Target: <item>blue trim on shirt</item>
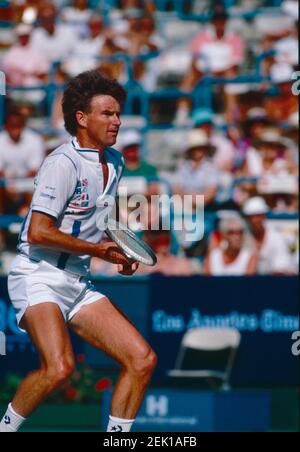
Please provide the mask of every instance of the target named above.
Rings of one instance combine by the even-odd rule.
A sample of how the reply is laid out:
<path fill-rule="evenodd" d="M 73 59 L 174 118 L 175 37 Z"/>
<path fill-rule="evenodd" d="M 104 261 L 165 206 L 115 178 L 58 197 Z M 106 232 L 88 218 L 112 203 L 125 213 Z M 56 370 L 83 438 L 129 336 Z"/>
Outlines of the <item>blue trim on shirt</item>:
<path fill-rule="evenodd" d="M 76 149 L 76 151 L 82 153 L 86 153 L 90 152 L 91 153 L 95 153 L 99 154 L 99 151 L 97 151 L 86 149 L 88 150 L 82 149 Z"/>
<path fill-rule="evenodd" d="M 58 258 L 57 268 L 64 270 L 66 266 L 68 260 L 71 255 L 72 254 L 66 253 L 61 253 L 59 259 Z M 75 220 L 73 224 L 72 233 L 71 235 L 76 238 L 80 235 L 81 224 L 82 222 L 83 221 Z"/>
<path fill-rule="evenodd" d="M 71 143 L 74 149 L 79 152 L 91 152 L 99 154 L 99 151 L 94 149 L 86 148 L 80 148 L 76 147 L 75 142 L 74 144 L 74 140 L 72 140 Z"/>

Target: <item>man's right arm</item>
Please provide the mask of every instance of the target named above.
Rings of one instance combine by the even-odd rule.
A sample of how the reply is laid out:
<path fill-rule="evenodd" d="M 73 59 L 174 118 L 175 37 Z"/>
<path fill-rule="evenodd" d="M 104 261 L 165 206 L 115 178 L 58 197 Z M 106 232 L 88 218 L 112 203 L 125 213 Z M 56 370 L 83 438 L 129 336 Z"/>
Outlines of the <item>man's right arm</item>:
<path fill-rule="evenodd" d="M 63 154 L 60 154 L 47 159 L 42 166 L 39 172 L 36 183 L 36 188 L 33 196 L 32 207 L 32 214 L 27 237 L 28 242 L 33 245 L 38 245 L 75 255 L 89 255 L 93 257 L 98 257 L 109 262 L 127 267 L 131 267 L 132 261 L 126 257 L 114 242 L 104 242 L 100 244 L 95 244 L 85 241 L 64 233 L 57 228 L 57 220 L 64 211 L 67 204 L 73 195 L 77 184 L 76 168 L 73 161 Z"/>
<path fill-rule="evenodd" d="M 62 232 L 57 228 L 55 219 L 45 214 L 33 211 L 28 232 L 28 242 L 33 245 L 37 245 L 76 255 L 89 255 L 93 257 L 98 257 L 104 260 L 115 264 L 126 265 L 131 265 L 132 261 L 126 257 L 114 242 L 103 242 L 99 244 L 94 244 L 71 236 Z"/>

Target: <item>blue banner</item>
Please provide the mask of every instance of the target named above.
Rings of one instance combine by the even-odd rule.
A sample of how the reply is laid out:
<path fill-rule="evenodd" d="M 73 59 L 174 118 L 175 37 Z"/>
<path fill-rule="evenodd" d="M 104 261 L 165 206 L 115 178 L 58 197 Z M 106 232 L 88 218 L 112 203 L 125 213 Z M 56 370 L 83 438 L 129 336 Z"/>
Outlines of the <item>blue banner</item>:
<path fill-rule="evenodd" d="M 200 327 L 235 327 L 241 332 L 242 338 L 231 379 L 232 385 L 295 385 L 299 382 L 298 359 L 292 352 L 292 332 L 299 330 L 298 301 L 298 282 L 296 277 L 258 277 L 234 278 L 224 277 L 164 278 L 156 275 L 151 278 L 150 293 L 151 312 L 149 318 L 149 341 L 158 355 L 159 364 L 155 377 L 159 381 L 167 380 L 167 372 L 173 368 L 183 335 L 188 329 Z"/>
<path fill-rule="evenodd" d="M 138 432 L 205 432 L 228 431 L 242 432 L 265 431 L 269 430 L 271 426 L 271 395 L 269 391 L 245 390 L 225 392 L 182 390 L 153 389 L 148 391 L 134 424 L 133 431 Z M 105 392 L 104 405 L 102 412 L 102 426 L 104 430 L 110 411 L 110 405 L 111 393 Z"/>
<path fill-rule="evenodd" d="M 299 380 L 297 357 L 292 352 L 293 343 L 292 332 L 299 330 L 298 303 L 298 282 L 296 277 L 207 278 L 203 277 L 183 278 L 166 278 L 155 275 L 149 278 L 103 278 L 95 283 L 100 292 L 107 294 L 125 313 L 147 339 L 158 355 L 158 368 L 154 375 L 154 382 L 171 383 L 166 373 L 173 368 L 183 335 L 188 329 L 198 327 L 235 327 L 241 332 L 242 338 L 231 380 L 232 386 L 259 385 L 297 385 Z M 20 333 L 16 325 L 15 314 L 8 297 L 6 278 L 0 278 L 0 331 L 6 334 L 6 356 L 0 356 L 0 376 L 5 372 L 27 372 L 37 366 L 38 358 L 27 335 Z M 117 367 L 116 363 L 101 352 L 94 349 L 73 338 L 76 351 L 86 354 L 88 363 L 94 367 L 103 368 Z"/>
<path fill-rule="evenodd" d="M 21 372 L 27 372 L 38 366 L 38 357 L 33 347 L 27 334 L 21 333 L 17 326 L 16 321 L 15 312 L 9 300 L 7 289 L 7 278 L 2 277 L 0 280 L 0 331 L 5 334 L 6 342 L 5 352 L 4 356 L 0 356 L 0 378 L 4 373 Z"/>

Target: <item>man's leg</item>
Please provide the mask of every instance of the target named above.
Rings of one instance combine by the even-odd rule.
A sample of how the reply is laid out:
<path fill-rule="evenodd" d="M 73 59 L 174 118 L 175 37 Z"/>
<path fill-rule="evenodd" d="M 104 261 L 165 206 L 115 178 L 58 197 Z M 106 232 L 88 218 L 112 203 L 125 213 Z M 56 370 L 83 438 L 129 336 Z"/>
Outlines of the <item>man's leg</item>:
<path fill-rule="evenodd" d="M 73 371 L 74 367 L 74 358 L 70 340 L 66 325 L 60 309 L 56 304 L 50 303 L 43 303 L 27 309 L 21 324 L 27 331 L 31 337 L 32 341 L 40 355 L 41 365 L 40 369 L 29 374 L 20 385 L 14 398 L 11 404 L 12 412 L 23 418 L 27 418 L 52 392 L 67 380 Z M 0 425 L 1 432 L 1 424 L 4 429 L 5 415 Z"/>
<path fill-rule="evenodd" d="M 156 356 L 150 347 L 140 334 L 127 318 L 106 298 L 97 302 L 83 307 L 74 317 L 70 322 L 70 327 L 81 337 L 92 345 L 101 350 L 121 364 L 122 370 L 114 391 L 111 404 L 111 416 L 120 420 L 134 420 L 142 402 L 153 371 L 156 365 Z"/>

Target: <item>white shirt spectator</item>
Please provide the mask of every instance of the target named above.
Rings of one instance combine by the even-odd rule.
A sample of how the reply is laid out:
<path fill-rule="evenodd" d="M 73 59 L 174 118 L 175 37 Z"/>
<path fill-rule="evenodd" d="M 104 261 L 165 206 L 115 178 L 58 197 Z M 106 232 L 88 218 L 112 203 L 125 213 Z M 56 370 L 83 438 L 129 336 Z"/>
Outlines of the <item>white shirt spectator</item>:
<path fill-rule="evenodd" d="M 276 231 L 267 227 L 266 229 L 264 240 L 262 245 L 259 251 L 259 259 L 258 272 L 261 274 L 270 274 L 283 272 L 285 273 L 291 270 L 291 259 L 286 245 L 281 235 Z"/>
<path fill-rule="evenodd" d="M 72 27 L 65 25 L 57 25 L 54 34 L 50 35 L 46 30 L 40 27 L 35 29 L 32 34 L 32 38 L 31 43 L 33 47 L 38 49 L 44 53 L 51 62 L 59 61 L 64 60 L 66 56 L 70 53 L 75 45 L 77 45 L 77 36 L 72 29 Z"/>
<path fill-rule="evenodd" d="M 93 11 L 89 9 L 82 10 L 72 7 L 65 7 L 61 12 L 61 18 L 63 22 L 71 26 L 77 35 L 83 37 L 87 36 L 88 30 L 88 23 L 93 13 Z"/>
<path fill-rule="evenodd" d="M 50 67 L 50 62 L 45 54 L 38 49 L 31 46 L 30 45 L 26 46 L 15 45 L 4 55 L 3 62 L 3 67 L 9 80 L 10 84 L 17 86 L 38 86 L 42 84 L 42 81 L 38 78 L 37 74 L 48 74 Z"/>
<path fill-rule="evenodd" d="M 210 139 L 212 145 L 216 147 L 216 151 L 212 159 L 214 164 L 219 170 L 223 170 L 226 165 L 228 165 L 228 161 L 233 163 L 235 153 L 235 149 L 233 145 L 230 140 L 223 136 L 217 134 L 213 134 Z"/>
<path fill-rule="evenodd" d="M 275 45 L 276 55 L 275 57 L 277 62 L 282 63 L 287 63 L 296 66 L 298 63 L 299 45 L 297 37 L 289 36 L 278 41 Z"/>
<path fill-rule="evenodd" d="M 250 250 L 246 249 L 241 250 L 235 261 L 229 264 L 225 264 L 223 257 L 223 251 L 219 248 L 215 248 L 217 249 L 212 250 L 210 254 L 210 274 L 214 276 L 241 276 L 246 274 L 250 260 L 253 255 Z"/>
<path fill-rule="evenodd" d="M 61 16 L 62 20 L 72 25 L 77 24 L 86 24 L 89 20 L 93 12 L 90 9 L 80 10 L 76 8 L 72 7 L 64 7 L 61 13 Z"/>
<path fill-rule="evenodd" d="M 246 158 L 249 174 L 252 177 L 260 177 L 267 173 L 274 174 L 283 174 L 281 173 L 288 174 L 289 172 L 287 162 L 282 158 L 276 158 L 272 165 L 268 170 L 264 169 L 263 164 L 263 160 L 259 151 L 252 147 L 248 149 Z"/>
<path fill-rule="evenodd" d="M 175 182 L 186 194 L 192 193 L 196 193 L 203 194 L 207 189 L 212 187 L 216 187 L 218 183 L 218 172 L 210 161 L 207 159 L 200 164 L 202 165 L 197 168 L 193 168 L 192 162 L 188 161 L 183 162 L 182 166 L 180 167 L 175 176 Z"/>
<path fill-rule="evenodd" d="M 73 77 L 84 71 L 91 70 L 95 68 L 99 63 L 97 56 L 99 57 L 104 44 L 105 40 L 104 36 L 99 36 L 93 39 L 88 38 L 78 42 L 71 55 L 67 58 L 63 64 L 63 68 L 69 75 Z"/>
<path fill-rule="evenodd" d="M 209 139 L 212 146 L 214 146 L 216 149 L 211 159 L 214 165 L 218 170 L 223 171 L 225 167 L 228 167 L 228 162 L 233 164 L 235 153 L 235 148 L 231 141 L 223 135 L 219 133 L 213 132 Z M 165 147 L 172 148 L 174 154 L 179 155 L 182 153 L 182 143 L 186 142 L 188 138 L 189 131 L 178 130 L 174 129 L 174 130 L 166 132 L 164 136 L 162 141 L 161 146 L 165 148 Z"/>
<path fill-rule="evenodd" d="M 3 172 L 6 178 L 23 178 L 28 177 L 29 173 L 34 172 L 38 170 L 44 158 L 45 152 L 45 146 L 42 138 L 35 132 L 26 128 L 23 132 L 20 141 L 17 143 L 13 142 L 6 131 L 0 132 L 0 172 Z"/>
<path fill-rule="evenodd" d="M 191 52 L 195 55 L 201 55 L 197 62 L 198 69 L 202 71 L 206 69 L 217 72 L 226 70 L 233 66 L 242 64 L 244 57 L 244 43 L 240 36 L 230 31 L 226 30 L 224 37 L 218 40 L 214 27 L 208 27 L 196 35 L 191 44 Z"/>

